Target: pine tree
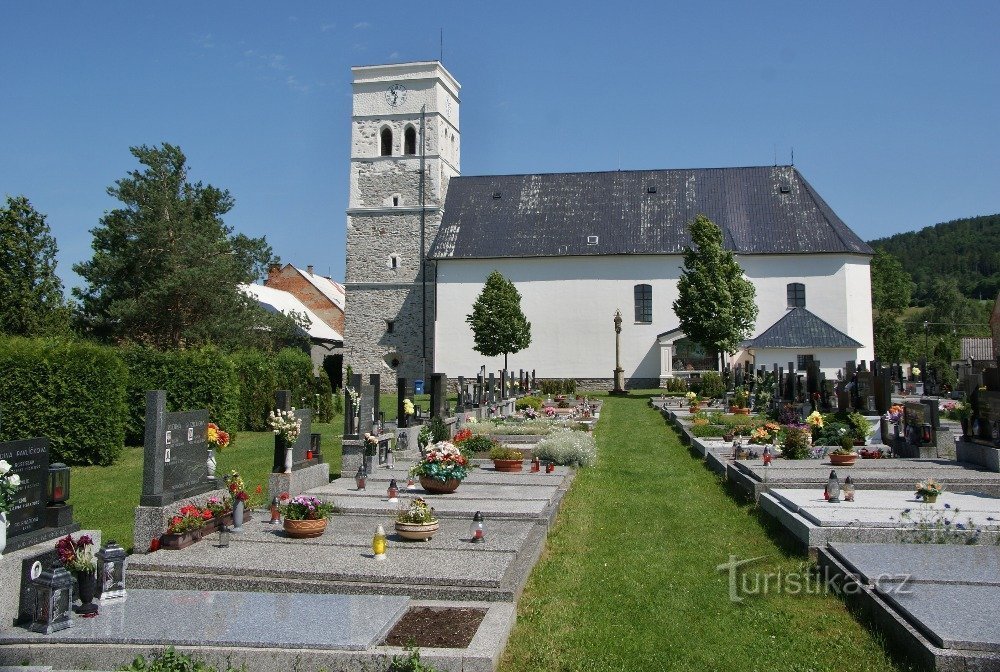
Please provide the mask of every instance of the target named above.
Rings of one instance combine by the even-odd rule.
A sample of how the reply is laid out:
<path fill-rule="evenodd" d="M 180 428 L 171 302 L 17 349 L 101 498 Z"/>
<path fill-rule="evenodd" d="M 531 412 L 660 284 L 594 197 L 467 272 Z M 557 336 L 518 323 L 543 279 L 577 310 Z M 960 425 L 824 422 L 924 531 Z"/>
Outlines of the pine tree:
<path fill-rule="evenodd" d="M 685 249 L 683 269 L 678 285 L 678 298 L 673 304 L 673 308 L 680 321 L 680 327 L 684 334 L 699 344 L 720 354 L 734 352 L 741 341 L 750 336 L 755 325 L 758 309 L 755 303 L 755 290 L 753 284 L 746 279 L 732 252 L 724 249 L 721 229 L 704 215 L 698 215 L 690 226 L 692 245 Z"/>
<path fill-rule="evenodd" d="M 474 334 L 476 351 L 488 357 L 504 354 L 504 369 L 507 370 L 507 357 L 509 353 L 515 353 L 529 346 L 531 341 L 531 324 L 526 319 L 521 308 L 521 296 L 513 283 L 497 271 L 493 271 L 488 277 L 482 291 L 473 305 L 473 312 L 466 317 L 466 322 L 470 324 Z"/>
<path fill-rule="evenodd" d="M 56 273 L 56 243 L 51 234 L 44 215 L 35 210 L 25 196 L 7 197 L 5 206 L 0 208 L 0 309 L 0 332 L 11 335 L 32 336 L 61 334 L 68 332 L 69 312 L 63 296 L 63 286 Z"/>

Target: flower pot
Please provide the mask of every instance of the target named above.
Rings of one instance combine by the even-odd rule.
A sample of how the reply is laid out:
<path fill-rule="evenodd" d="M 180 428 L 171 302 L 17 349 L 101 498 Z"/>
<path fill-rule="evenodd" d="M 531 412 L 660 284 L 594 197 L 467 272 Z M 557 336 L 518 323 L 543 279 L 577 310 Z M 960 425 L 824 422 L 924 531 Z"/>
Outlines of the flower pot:
<path fill-rule="evenodd" d="M 938 496 L 937 494 L 925 494 L 920 496 L 924 503 L 933 504 L 931 503 L 936 503 Z"/>
<path fill-rule="evenodd" d="M 242 526 L 246 519 L 244 515 L 245 509 L 245 505 L 244 501 L 238 499 L 234 502 L 233 515 L 234 526 L 231 532 L 240 533 L 243 531 Z"/>
<path fill-rule="evenodd" d="M 521 472 L 523 468 L 523 460 L 519 459 L 494 459 L 493 461 L 495 470 L 501 472 Z"/>
<path fill-rule="evenodd" d="M 835 466 L 850 466 L 854 464 L 858 456 L 855 454 L 832 454 L 827 455 L 831 464 Z"/>
<path fill-rule="evenodd" d="M 325 531 L 327 524 L 327 519 L 309 520 L 291 520 L 286 518 L 283 523 L 283 528 L 287 536 L 294 538 L 312 538 L 321 536 Z"/>
<path fill-rule="evenodd" d="M 2 557 L 2 553 L 6 546 L 7 541 L 6 536 L 6 532 L 8 524 L 7 515 L 6 513 L 0 512 L 0 557 Z"/>
<path fill-rule="evenodd" d="M 738 415 L 749 415 L 751 410 L 747 407 L 736 407 L 732 409 L 731 408 L 731 412 Z"/>
<path fill-rule="evenodd" d="M 445 481 L 441 481 L 436 479 L 425 476 L 420 476 L 420 483 L 423 489 L 429 493 L 438 494 L 446 494 L 454 492 L 459 486 L 462 480 L 451 478 Z"/>
<path fill-rule="evenodd" d="M 193 532 L 187 532 L 183 533 L 165 533 L 160 536 L 160 548 L 167 550 L 179 550 L 187 547 L 196 542 L 195 536 Z"/>
<path fill-rule="evenodd" d="M 396 532 L 402 539 L 422 541 L 429 541 L 439 529 L 439 521 L 434 521 L 426 524 L 420 523 L 408 523 L 396 521 L 395 526 Z"/>
<path fill-rule="evenodd" d="M 700 406 L 698 405 L 693 405 L 689 406 L 689 412 L 693 414 L 698 412 L 700 410 Z"/>

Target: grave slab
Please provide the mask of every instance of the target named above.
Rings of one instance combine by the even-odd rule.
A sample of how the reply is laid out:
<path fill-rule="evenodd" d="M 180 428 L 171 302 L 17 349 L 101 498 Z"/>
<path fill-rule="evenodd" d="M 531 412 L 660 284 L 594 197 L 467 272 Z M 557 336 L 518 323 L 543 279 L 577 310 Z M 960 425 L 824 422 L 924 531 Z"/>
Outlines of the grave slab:
<path fill-rule="evenodd" d="M 1000 587 L 1000 547 L 979 545 L 969 546 L 927 544 L 856 544 L 839 542 L 829 544 L 828 549 L 838 557 L 846 566 L 864 579 L 866 583 L 874 583 L 881 577 L 897 575 L 907 575 L 911 583 L 971 584 Z"/>
<path fill-rule="evenodd" d="M 276 646 L 295 648 L 361 650 L 369 648 L 383 636 L 407 608 L 410 599 L 400 596 L 287 594 L 209 591 L 176 591 L 149 589 L 129 589 L 128 600 L 101 606 L 100 618 L 74 620 L 74 627 L 46 636 L 19 628 L 0 630 L 0 644 L 28 644 L 39 642 L 50 644 L 162 644 L 168 641 L 179 646 L 231 646 L 261 648 Z"/>
<path fill-rule="evenodd" d="M 815 524 L 822 526 L 840 526 L 851 523 L 866 527 L 898 527 L 905 524 L 900 517 L 904 511 L 909 513 L 912 520 L 922 516 L 929 519 L 939 516 L 943 519 L 951 517 L 963 522 L 969 517 L 978 526 L 988 528 L 1000 528 L 1000 499 L 983 496 L 943 492 L 935 504 L 924 504 L 911 493 L 882 490 L 861 490 L 857 492 L 855 501 L 831 503 L 824 499 L 820 491 L 800 489 L 772 489 L 771 494 L 790 509 L 797 512 Z"/>

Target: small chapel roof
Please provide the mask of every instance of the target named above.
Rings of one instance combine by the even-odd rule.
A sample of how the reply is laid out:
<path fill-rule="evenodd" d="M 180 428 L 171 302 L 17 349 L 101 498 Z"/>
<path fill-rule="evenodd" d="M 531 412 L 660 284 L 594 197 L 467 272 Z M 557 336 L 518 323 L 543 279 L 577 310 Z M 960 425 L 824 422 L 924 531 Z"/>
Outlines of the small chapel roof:
<path fill-rule="evenodd" d="M 794 254 L 839 253 L 870 255 L 874 252 L 833 211 L 793 166 L 655 170 L 454 177 L 449 184 L 442 222 L 429 256 L 436 259 L 657 254 L 681 254 L 690 243 L 688 225 L 698 213 L 706 215 L 723 230 L 725 248 L 740 254 Z"/>
<path fill-rule="evenodd" d="M 864 347 L 859 342 L 834 327 L 806 309 L 801 307 L 790 308 L 784 316 L 755 338 L 743 343 L 744 347 L 759 349 L 782 348 L 837 348 L 852 349 Z"/>

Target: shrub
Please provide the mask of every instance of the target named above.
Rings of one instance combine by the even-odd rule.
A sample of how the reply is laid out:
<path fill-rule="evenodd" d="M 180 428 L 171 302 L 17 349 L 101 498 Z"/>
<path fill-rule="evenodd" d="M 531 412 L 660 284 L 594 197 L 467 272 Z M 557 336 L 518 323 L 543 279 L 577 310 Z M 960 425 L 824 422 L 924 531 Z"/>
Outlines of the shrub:
<path fill-rule="evenodd" d="M 700 394 L 706 398 L 717 398 L 722 397 L 725 393 L 726 387 L 719 373 L 710 371 L 701 375 L 701 387 Z"/>
<path fill-rule="evenodd" d="M 493 460 L 519 460 L 523 459 L 523 454 L 521 451 L 498 444 L 489 450 L 489 458 Z"/>
<path fill-rule="evenodd" d="M 277 386 L 273 355 L 259 350 L 242 350 L 233 354 L 232 358 L 239 383 L 240 393 L 240 405 L 237 429 L 251 431 L 265 431 L 269 428 L 266 423 L 268 412 L 274 409 L 274 396 Z"/>
<path fill-rule="evenodd" d="M 550 433 L 555 429 L 555 424 L 552 420 L 544 419 L 536 419 L 517 422 L 481 423 L 472 424 L 468 426 L 474 435 L 486 435 L 490 434 L 503 435 L 545 435 Z"/>
<path fill-rule="evenodd" d="M 299 407 L 312 407 L 313 369 L 313 362 L 308 354 L 298 349 L 292 348 L 285 348 L 273 357 L 275 372 L 275 378 L 276 388 L 271 390 L 272 405 L 275 390 L 287 390 L 291 392 L 292 405 Z"/>
<path fill-rule="evenodd" d="M 686 380 L 681 378 L 672 378 L 667 378 L 664 390 L 669 393 L 683 393 L 688 390 L 688 386 Z"/>
<path fill-rule="evenodd" d="M 240 387 L 235 366 L 230 358 L 215 347 L 176 351 L 159 351 L 140 346 L 132 346 L 118 350 L 129 371 L 126 399 L 129 407 L 126 423 L 126 441 L 131 445 L 141 445 L 143 441 L 146 391 L 160 389 L 167 390 L 167 411 L 181 411 L 207 409 L 211 420 L 226 428 L 239 427 L 240 407 Z"/>
<path fill-rule="evenodd" d="M 435 443 L 442 441 L 450 440 L 449 431 L 443 419 L 439 416 L 434 416 L 429 423 L 429 427 L 431 435 L 431 441 Z"/>
<path fill-rule="evenodd" d="M 534 396 L 527 396 L 520 398 L 516 401 L 515 406 L 516 410 L 522 410 L 525 408 L 532 408 L 537 411 L 541 409 L 543 401 L 541 398 Z"/>
<path fill-rule="evenodd" d="M 50 339 L 0 338 L 0 439 L 13 440 L 45 436 L 51 440 L 50 462 L 62 461 L 74 465 L 111 465 L 119 455 L 124 445 L 125 394 L 128 371 L 113 349 L 78 341 Z"/>
<path fill-rule="evenodd" d="M 575 394 L 577 388 L 577 384 L 575 379 L 570 378 L 562 380 L 562 392 L 565 394 Z"/>
<path fill-rule="evenodd" d="M 476 435 L 462 442 L 460 448 L 463 453 L 468 455 L 488 453 L 501 444 L 487 435 Z"/>
<path fill-rule="evenodd" d="M 540 441 L 533 450 L 533 456 L 537 457 L 542 460 L 548 460 L 560 465 L 583 466 L 590 466 L 596 460 L 596 442 L 592 434 L 566 429 L 560 429 L 553 432 Z"/>
<path fill-rule="evenodd" d="M 328 375 L 325 371 L 321 369 L 319 375 L 313 377 L 312 382 L 312 394 L 314 414 L 313 420 L 316 422 L 322 422 L 327 423 L 332 421 L 335 411 L 334 396 L 332 392 L 332 386 Z"/>
<path fill-rule="evenodd" d="M 729 433 L 735 431 L 731 428 L 717 425 L 705 424 L 707 425 L 699 425 L 691 427 L 691 432 L 693 436 L 701 438 L 708 437 L 721 437 Z"/>
<path fill-rule="evenodd" d="M 788 459 L 804 459 L 811 456 L 811 430 L 808 426 L 802 425 L 790 425 L 785 428 L 785 435 L 782 455 Z"/>

